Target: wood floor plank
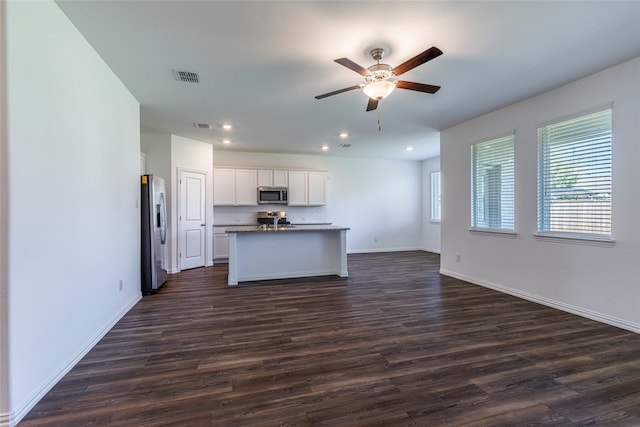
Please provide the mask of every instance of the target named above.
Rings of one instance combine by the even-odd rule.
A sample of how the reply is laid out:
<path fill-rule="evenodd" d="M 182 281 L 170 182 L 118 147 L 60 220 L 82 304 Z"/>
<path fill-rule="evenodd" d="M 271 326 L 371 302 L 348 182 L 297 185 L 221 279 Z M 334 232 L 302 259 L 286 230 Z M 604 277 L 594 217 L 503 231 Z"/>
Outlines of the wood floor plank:
<path fill-rule="evenodd" d="M 348 255 L 350 278 L 328 277 L 263 281 L 227 287 L 227 266 L 223 264 L 181 272 L 172 276 L 158 294 L 144 297 L 20 422 L 19 427 L 110 426 L 114 427 L 205 426 L 289 426 L 517 426 L 526 425 L 579 426 L 597 424 L 640 426 L 640 335 L 605 325 L 439 274 L 439 255 L 418 251 L 403 252 Z"/>

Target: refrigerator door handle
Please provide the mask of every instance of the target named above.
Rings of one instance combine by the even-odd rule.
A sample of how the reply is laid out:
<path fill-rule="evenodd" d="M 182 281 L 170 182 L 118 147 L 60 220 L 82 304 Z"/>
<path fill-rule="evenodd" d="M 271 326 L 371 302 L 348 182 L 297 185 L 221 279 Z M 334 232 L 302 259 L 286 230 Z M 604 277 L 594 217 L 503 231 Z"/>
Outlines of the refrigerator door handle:
<path fill-rule="evenodd" d="M 164 195 L 164 193 L 160 193 L 160 214 L 161 218 L 160 229 L 160 234 L 161 244 L 165 244 L 166 242 L 166 205 Z"/>

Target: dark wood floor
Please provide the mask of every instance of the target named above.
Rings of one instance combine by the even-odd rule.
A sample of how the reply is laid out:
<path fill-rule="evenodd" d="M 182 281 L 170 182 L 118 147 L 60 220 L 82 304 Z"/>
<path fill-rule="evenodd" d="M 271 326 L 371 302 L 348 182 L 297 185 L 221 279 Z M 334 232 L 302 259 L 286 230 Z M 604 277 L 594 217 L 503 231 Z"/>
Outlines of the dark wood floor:
<path fill-rule="evenodd" d="M 174 274 L 159 294 L 143 298 L 58 385 L 31 412 L 18 426 L 310 426 L 452 426 L 613 425 L 640 426 L 640 335 L 604 325 L 438 274 L 439 256 L 418 252 L 349 255 L 349 279 L 331 278 L 276 281 L 232 288 L 226 287 L 226 264 Z"/>

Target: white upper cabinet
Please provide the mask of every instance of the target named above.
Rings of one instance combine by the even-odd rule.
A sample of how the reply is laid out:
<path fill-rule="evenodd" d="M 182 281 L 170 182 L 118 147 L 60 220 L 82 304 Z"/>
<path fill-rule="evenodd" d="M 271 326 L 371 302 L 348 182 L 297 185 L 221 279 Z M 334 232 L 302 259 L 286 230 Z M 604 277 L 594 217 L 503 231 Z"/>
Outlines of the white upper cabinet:
<path fill-rule="evenodd" d="M 327 204 L 327 183 L 328 175 L 326 171 L 284 170 L 237 168 L 214 168 L 214 205 L 223 206 L 257 206 L 257 187 L 288 187 L 288 206 L 322 206 Z"/>
<path fill-rule="evenodd" d="M 257 170 L 251 169 L 214 168 L 214 205 L 241 206 L 257 206 L 257 199 L 258 175 Z"/>
<path fill-rule="evenodd" d="M 235 177 L 236 183 L 235 193 L 236 195 L 236 206 L 252 206 L 257 205 L 257 170 L 251 169 L 236 169 Z"/>
<path fill-rule="evenodd" d="M 308 206 L 308 171 L 289 171 L 288 176 L 288 180 L 289 184 L 288 189 L 288 206 Z"/>
<path fill-rule="evenodd" d="M 273 181 L 273 172 L 272 170 L 268 170 L 260 169 L 262 170 L 258 170 L 258 186 L 261 187 L 269 187 L 274 186 Z"/>
<path fill-rule="evenodd" d="M 213 176 L 214 196 L 214 205 L 235 205 L 235 169 L 223 168 L 214 168 Z"/>
<path fill-rule="evenodd" d="M 286 170 L 274 170 L 273 173 L 273 186 L 278 187 L 288 187 L 288 171 Z"/>
<path fill-rule="evenodd" d="M 258 172 L 258 186 L 283 187 L 288 187 L 288 170 L 275 170 L 259 169 Z"/>
<path fill-rule="evenodd" d="M 326 197 L 327 177 L 327 173 L 319 171 L 308 171 L 308 206 L 319 206 L 326 205 Z"/>

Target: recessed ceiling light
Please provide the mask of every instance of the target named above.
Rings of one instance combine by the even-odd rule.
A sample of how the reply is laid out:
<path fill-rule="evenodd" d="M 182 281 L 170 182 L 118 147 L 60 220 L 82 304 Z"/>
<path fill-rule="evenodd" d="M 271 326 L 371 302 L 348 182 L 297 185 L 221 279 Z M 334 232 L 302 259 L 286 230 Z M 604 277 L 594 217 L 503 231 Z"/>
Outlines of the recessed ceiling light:
<path fill-rule="evenodd" d="M 225 144 L 229 144 L 232 142 L 228 139 L 224 139 L 222 142 Z"/>
<path fill-rule="evenodd" d="M 324 152 L 325 151 L 329 150 L 329 146 L 327 145 L 322 145 L 321 148 Z"/>
<path fill-rule="evenodd" d="M 230 130 L 234 127 L 231 124 L 225 123 L 226 124 L 222 124 L 221 127 L 225 130 Z"/>
<path fill-rule="evenodd" d="M 350 135 L 346 132 L 341 132 L 339 135 L 340 138 L 344 139 L 348 137 Z"/>
<path fill-rule="evenodd" d="M 406 151 L 413 151 L 413 147 L 409 146 L 407 148 L 406 146 Z"/>

